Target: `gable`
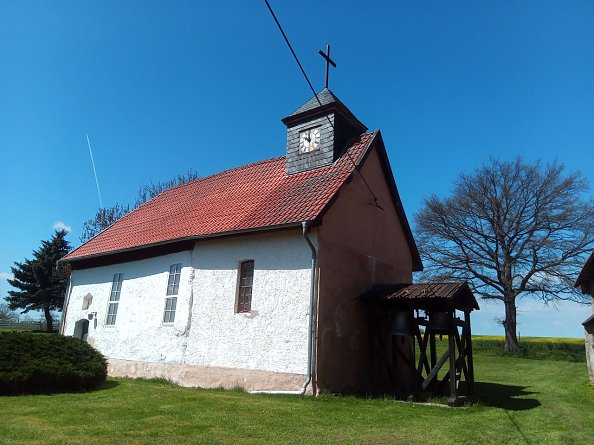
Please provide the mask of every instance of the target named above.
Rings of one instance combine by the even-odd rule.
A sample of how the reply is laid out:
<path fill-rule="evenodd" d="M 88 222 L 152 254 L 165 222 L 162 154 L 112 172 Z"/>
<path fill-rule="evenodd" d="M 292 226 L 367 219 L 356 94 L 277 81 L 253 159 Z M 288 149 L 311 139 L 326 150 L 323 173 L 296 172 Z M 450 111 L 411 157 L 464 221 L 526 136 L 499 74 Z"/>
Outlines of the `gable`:
<path fill-rule="evenodd" d="M 422 261 L 407 217 L 400 197 L 389 161 L 383 140 L 381 136 L 381 132 L 378 129 L 376 140 L 376 152 L 379 158 L 381 168 L 383 173 L 383 177 L 387 184 L 391 201 L 398 218 L 400 228 L 406 240 L 407 245 L 411 255 L 413 271 L 423 271 L 423 266 Z M 368 150 L 365 154 L 361 164 L 365 163 L 365 158 L 372 150 Z"/>
<path fill-rule="evenodd" d="M 592 292 L 594 280 L 594 251 L 588 259 L 582 268 L 576 280 L 575 287 L 581 287 L 581 292 L 587 294 Z"/>
<path fill-rule="evenodd" d="M 349 262 L 363 262 L 357 267 L 367 270 L 375 269 L 375 277 L 382 282 L 404 281 L 412 280 L 411 272 L 421 270 L 422 266 L 415 243 L 397 192 L 389 185 L 393 180 L 389 165 L 385 165 L 382 156 L 383 147 L 380 136 L 366 153 L 358 168 L 359 172 L 353 173 L 350 179 L 338 191 L 332 204 L 324 214 L 320 230 L 320 242 L 322 251 L 335 251 L 333 255 L 338 257 L 330 262 L 339 261 L 339 257 L 351 255 Z M 366 263 L 372 261 L 373 265 Z"/>

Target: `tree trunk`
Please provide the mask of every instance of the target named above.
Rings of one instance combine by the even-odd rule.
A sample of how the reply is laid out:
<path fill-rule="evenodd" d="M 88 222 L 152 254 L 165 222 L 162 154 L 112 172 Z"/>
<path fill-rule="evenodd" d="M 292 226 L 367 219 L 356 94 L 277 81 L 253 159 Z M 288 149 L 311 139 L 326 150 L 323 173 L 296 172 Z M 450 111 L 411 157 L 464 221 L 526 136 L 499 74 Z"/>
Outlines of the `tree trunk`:
<path fill-rule="evenodd" d="M 46 306 L 45 308 L 44 306 L 44 312 L 46 320 L 46 331 L 49 332 L 53 331 L 53 322 L 50 310 L 50 308 Z"/>
<path fill-rule="evenodd" d="M 516 333 L 517 321 L 517 311 L 515 301 L 515 297 L 507 297 L 504 299 L 505 313 L 505 319 L 503 323 L 505 332 L 505 338 L 504 351 L 509 352 L 519 352 L 520 348 Z"/>

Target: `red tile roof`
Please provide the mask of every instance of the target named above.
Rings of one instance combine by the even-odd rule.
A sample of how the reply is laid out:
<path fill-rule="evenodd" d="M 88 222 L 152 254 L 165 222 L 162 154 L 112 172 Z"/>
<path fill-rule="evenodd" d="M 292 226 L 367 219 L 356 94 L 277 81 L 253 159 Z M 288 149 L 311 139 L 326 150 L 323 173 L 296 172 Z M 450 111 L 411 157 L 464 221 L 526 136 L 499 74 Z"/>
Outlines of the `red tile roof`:
<path fill-rule="evenodd" d="M 351 159 L 358 164 L 374 139 L 376 132 L 361 135 L 348 149 L 349 156 L 344 155 L 330 166 L 288 176 L 285 173 L 285 158 L 281 157 L 247 165 L 223 172 L 165 191 L 116 222 L 104 231 L 70 253 L 63 260 L 74 260 L 113 253 L 182 239 L 204 237 L 313 220 L 317 218 L 355 168 Z"/>

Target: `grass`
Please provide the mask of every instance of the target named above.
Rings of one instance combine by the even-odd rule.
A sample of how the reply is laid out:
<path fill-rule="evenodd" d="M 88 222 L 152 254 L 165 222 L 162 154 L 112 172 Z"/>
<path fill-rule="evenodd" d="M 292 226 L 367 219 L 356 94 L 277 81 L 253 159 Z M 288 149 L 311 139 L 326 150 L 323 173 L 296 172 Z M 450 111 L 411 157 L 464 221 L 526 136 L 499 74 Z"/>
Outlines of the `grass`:
<path fill-rule="evenodd" d="M 474 353 L 479 403 L 463 408 L 452 408 L 403 403 L 394 400 L 330 396 L 311 398 L 246 394 L 239 390 L 228 391 L 181 388 L 161 379 L 153 380 L 110 379 L 103 389 L 87 393 L 34 396 L 0 397 L 0 444 L 225 444 L 434 444 L 590 444 L 594 435 L 594 388 L 587 384 L 586 364 L 559 360 L 554 353 L 554 360 L 518 358 L 502 355 L 492 348 L 478 347 Z M 534 341 L 538 349 L 548 341 Z"/>

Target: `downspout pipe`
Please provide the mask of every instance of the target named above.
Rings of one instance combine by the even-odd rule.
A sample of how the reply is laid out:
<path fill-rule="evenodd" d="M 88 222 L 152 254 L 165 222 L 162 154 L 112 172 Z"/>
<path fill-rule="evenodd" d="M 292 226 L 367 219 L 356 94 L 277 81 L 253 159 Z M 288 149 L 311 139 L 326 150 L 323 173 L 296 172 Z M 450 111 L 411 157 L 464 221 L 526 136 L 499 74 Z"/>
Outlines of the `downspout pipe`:
<path fill-rule="evenodd" d="M 318 273 L 318 253 L 314 245 L 309 237 L 310 222 L 305 220 L 302 224 L 303 236 L 309 247 L 312 253 L 311 266 L 310 298 L 309 309 L 308 344 L 307 379 L 303 384 L 301 390 L 291 391 L 274 390 L 266 391 L 251 391 L 252 394 L 275 394 L 304 395 L 308 387 L 312 381 L 315 368 L 315 344 L 317 325 L 317 317 L 316 317 L 318 289 L 317 285 Z M 315 386 L 312 393 L 315 395 Z"/>
<path fill-rule="evenodd" d="M 315 351 L 316 347 L 315 343 L 317 326 L 317 300 L 318 288 L 317 284 L 318 278 L 318 253 L 316 249 L 308 235 L 310 225 L 310 221 L 304 221 L 302 224 L 303 235 L 305 240 L 310 248 L 312 254 L 311 267 L 310 299 L 309 316 L 308 351 L 308 376 L 302 387 L 302 394 L 305 394 L 308 386 L 312 380 L 315 368 Z M 313 388 L 313 393 L 315 396 L 315 388 Z"/>

